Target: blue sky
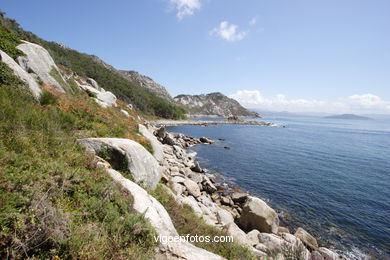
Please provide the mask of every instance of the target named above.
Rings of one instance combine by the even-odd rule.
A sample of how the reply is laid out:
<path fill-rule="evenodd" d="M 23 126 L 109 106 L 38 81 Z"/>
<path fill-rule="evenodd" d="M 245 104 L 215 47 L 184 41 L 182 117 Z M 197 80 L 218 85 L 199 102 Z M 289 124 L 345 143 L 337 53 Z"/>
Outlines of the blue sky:
<path fill-rule="evenodd" d="M 83 52 L 97 55 L 118 69 L 137 70 L 164 85 L 173 96 L 180 94 L 198 94 L 218 91 L 235 98 L 246 106 L 272 110 L 376 113 L 390 113 L 390 1 L 386 0 L 231 0 L 113 0 L 53 1 L 46 0 L 26 1 L 2 0 L 0 7 L 10 17 L 15 19 L 25 28 L 48 40 L 56 41 Z"/>

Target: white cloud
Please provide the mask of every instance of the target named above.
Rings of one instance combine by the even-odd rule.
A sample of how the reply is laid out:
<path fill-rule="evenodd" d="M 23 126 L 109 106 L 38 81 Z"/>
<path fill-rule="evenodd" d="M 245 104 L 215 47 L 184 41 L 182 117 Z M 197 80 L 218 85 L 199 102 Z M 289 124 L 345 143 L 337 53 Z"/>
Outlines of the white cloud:
<path fill-rule="evenodd" d="M 239 41 L 243 39 L 246 35 L 246 32 L 241 31 L 240 33 L 238 30 L 238 26 L 234 24 L 230 24 L 226 21 L 222 21 L 219 26 L 219 27 L 214 28 L 210 33 L 210 35 L 216 35 L 227 41 Z"/>
<path fill-rule="evenodd" d="M 339 113 L 383 113 L 387 114 L 390 113 L 390 101 L 384 101 L 379 97 L 372 94 L 352 95 L 334 102 L 327 102 L 319 100 L 295 99 L 288 99 L 284 94 L 279 94 L 272 98 L 265 98 L 259 90 L 240 90 L 228 97 L 238 100 L 244 106 L 252 108 L 257 108 L 274 111 L 306 112 L 316 112 Z"/>
<path fill-rule="evenodd" d="M 254 17 L 249 21 L 249 25 L 252 26 L 256 25 L 257 23 L 257 16 Z"/>
<path fill-rule="evenodd" d="M 184 17 L 193 15 L 195 11 L 199 10 L 201 7 L 202 6 L 200 0 L 169 0 L 170 4 L 176 9 L 177 13 L 176 15 L 179 20 L 183 19 Z"/>

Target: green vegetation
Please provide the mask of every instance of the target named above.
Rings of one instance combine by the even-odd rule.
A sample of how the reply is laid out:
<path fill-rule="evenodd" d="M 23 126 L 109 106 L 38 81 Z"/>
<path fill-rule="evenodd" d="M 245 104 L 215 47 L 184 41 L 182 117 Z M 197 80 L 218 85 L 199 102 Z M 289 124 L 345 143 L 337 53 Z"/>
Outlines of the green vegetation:
<path fill-rule="evenodd" d="M 0 28 L 0 49 L 7 53 L 8 55 L 14 59 L 15 59 L 19 56 L 21 56 L 26 55 L 21 51 L 15 47 L 21 43 L 17 36 L 12 33 L 7 32 L 6 30 L 1 27 Z"/>
<path fill-rule="evenodd" d="M 148 91 L 124 78 L 118 73 L 101 62 L 95 56 L 84 54 L 62 46 L 54 42 L 48 42 L 38 37 L 32 33 L 23 30 L 16 21 L 4 17 L 4 13 L 0 13 L 0 29 L 11 32 L 21 39 L 39 44 L 48 50 L 56 63 L 68 68 L 75 72 L 82 77 L 89 77 L 95 79 L 104 89 L 113 93 L 120 99 L 133 105 L 139 111 L 143 113 L 160 117 L 174 119 L 181 119 L 185 117 L 185 111 L 183 108 L 170 103 L 154 95 Z"/>
<path fill-rule="evenodd" d="M 166 188 L 160 183 L 155 190 L 151 192 L 151 195 L 155 197 L 165 208 L 168 212 L 172 220 L 175 227 L 180 235 L 198 235 L 214 237 L 215 236 L 229 236 L 226 232 L 206 224 L 201 218 L 197 217 L 190 206 L 186 205 L 182 206 L 177 203 L 166 190 Z M 242 246 L 236 243 L 229 242 L 219 243 L 200 243 L 194 243 L 194 245 L 222 256 L 228 259 L 256 259 L 255 257 L 249 248 Z"/>
<path fill-rule="evenodd" d="M 5 259 L 37 258 L 43 259 L 150 259 L 154 253 L 155 243 L 153 238 L 155 231 L 143 216 L 129 213 L 132 200 L 130 195 L 114 184 L 104 172 L 96 167 L 95 158 L 76 145 L 75 139 L 80 135 L 88 137 L 96 135 L 127 136 L 136 139 L 141 137 L 131 135 L 137 122 L 128 121 L 114 125 L 121 113 L 118 109 L 114 110 L 102 109 L 86 95 L 74 96 L 60 95 L 47 88 L 43 98 L 43 106 L 37 103 L 23 86 L 17 87 L 17 80 L 5 64 L 0 63 L 0 181 L 0 258 Z"/>
<path fill-rule="evenodd" d="M 15 76 L 10 68 L 5 63 L 0 61 L 0 86 L 4 85 L 7 86 L 23 85 L 24 84 L 22 80 L 21 80 L 16 76 Z"/>

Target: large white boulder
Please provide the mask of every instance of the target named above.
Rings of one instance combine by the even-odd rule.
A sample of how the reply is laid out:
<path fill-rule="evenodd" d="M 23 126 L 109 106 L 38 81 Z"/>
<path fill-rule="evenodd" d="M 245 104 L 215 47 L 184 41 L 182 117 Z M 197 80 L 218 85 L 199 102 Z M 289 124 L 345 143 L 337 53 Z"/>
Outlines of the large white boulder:
<path fill-rule="evenodd" d="M 301 240 L 304 244 L 305 246 L 311 250 L 317 250 L 318 248 L 318 244 L 316 238 L 315 238 L 305 230 L 302 228 L 298 228 L 296 231 L 295 236 Z"/>
<path fill-rule="evenodd" d="M 164 155 L 163 144 L 159 142 L 157 138 L 153 134 L 146 126 L 139 124 L 139 130 L 142 135 L 151 143 L 153 150 L 153 154 L 156 159 L 160 162 L 160 161 L 164 160 Z"/>
<path fill-rule="evenodd" d="M 121 160 L 122 165 L 124 160 L 127 164 L 127 169 L 132 175 L 135 181 L 150 189 L 154 189 L 160 180 L 163 170 L 156 160 L 143 146 L 136 142 L 129 139 L 113 138 L 88 138 L 84 139 L 79 139 L 78 143 L 83 146 L 88 150 L 98 155 L 102 153 L 111 153 L 115 160 Z"/>
<path fill-rule="evenodd" d="M 55 87 L 58 92 L 64 93 L 65 91 L 59 82 L 56 81 L 50 74 L 53 69 L 62 77 L 60 71 L 52 58 L 47 50 L 41 46 L 30 42 L 22 41 L 24 42 L 16 47 L 27 55 L 25 56 L 21 56 L 17 58 L 17 61 L 22 68 L 27 72 L 36 74 L 43 83 L 51 85 Z"/>
<path fill-rule="evenodd" d="M 239 224 L 246 230 L 250 231 L 257 228 L 260 232 L 273 233 L 277 233 L 278 229 L 279 221 L 278 216 L 275 210 L 268 206 L 265 202 L 258 198 L 250 196 L 249 195 L 247 200 L 243 206 L 243 209 L 239 220 Z"/>
<path fill-rule="evenodd" d="M 36 99 L 38 99 L 39 98 L 42 91 L 39 85 L 34 77 L 27 72 L 21 67 L 8 55 L 4 52 L 0 50 L 0 60 L 6 64 L 8 65 L 15 75 L 25 82 L 26 82 L 31 92 Z"/>
<path fill-rule="evenodd" d="M 88 79 L 88 81 L 86 82 L 81 83 L 77 82 L 78 86 L 85 91 L 88 91 L 92 93 L 96 96 L 95 100 L 101 107 L 105 108 L 109 107 L 116 106 L 116 103 L 117 99 L 115 95 L 109 91 L 105 91 L 103 88 L 99 87 L 96 81 L 90 81 L 93 79 Z M 93 83 L 88 83 L 88 82 L 92 82 Z"/>

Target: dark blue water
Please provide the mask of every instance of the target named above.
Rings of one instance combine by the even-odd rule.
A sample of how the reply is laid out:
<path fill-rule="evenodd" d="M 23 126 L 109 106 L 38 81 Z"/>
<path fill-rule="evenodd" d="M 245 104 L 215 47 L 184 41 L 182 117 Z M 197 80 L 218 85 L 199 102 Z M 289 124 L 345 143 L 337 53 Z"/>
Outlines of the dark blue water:
<path fill-rule="evenodd" d="M 198 153 L 198 159 L 203 167 L 216 171 L 233 180 L 237 186 L 263 198 L 280 212 L 286 212 L 292 227 L 302 226 L 317 236 L 322 244 L 359 255 L 359 250 L 380 253 L 384 259 L 390 258 L 390 122 L 373 120 L 369 121 L 340 120 L 316 118 L 264 118 L 264 120 L 288 125 L 286 128 L 236 125 L 203 126 L 182 126 L 170 127 L 170 131 L 183 133 L 197 137 L 206 136 L 214 139 L 223 138 L 227 139 L 212 145 L 201 145 L 191 148 Z M 231 150 L 225 150 L 223 146 L 229 146 Z"/>

